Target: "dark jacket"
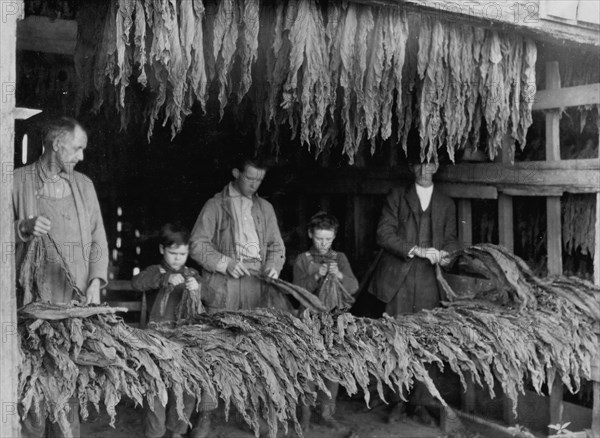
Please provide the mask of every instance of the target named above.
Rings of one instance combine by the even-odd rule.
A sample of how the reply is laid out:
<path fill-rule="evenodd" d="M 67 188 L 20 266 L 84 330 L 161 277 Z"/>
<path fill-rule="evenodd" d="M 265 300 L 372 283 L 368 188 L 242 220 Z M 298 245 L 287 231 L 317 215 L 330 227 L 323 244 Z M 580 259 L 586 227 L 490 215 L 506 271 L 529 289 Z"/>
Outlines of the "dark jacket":
<path fill-rule="evenodd" d="M 418 239 L 420 203 L 416 191 L 415 184 L 403 188 L 393 189 L 386 199 L 378 226 L 377 233 L 377 243 L 383 250 L 368 288 L 369 292 L 385 303 L 390 302 L 400 290 L 412 265 L 413 258 L 408 257 L 408 253 L 413 247 L 418 245 Z M 433 247 L 439 250 L 451 252 L 460 248 L 457 238 L 456 211 L 453 200 L 442 193 L 434 187 L 431 200 L 432 238 Z"/>

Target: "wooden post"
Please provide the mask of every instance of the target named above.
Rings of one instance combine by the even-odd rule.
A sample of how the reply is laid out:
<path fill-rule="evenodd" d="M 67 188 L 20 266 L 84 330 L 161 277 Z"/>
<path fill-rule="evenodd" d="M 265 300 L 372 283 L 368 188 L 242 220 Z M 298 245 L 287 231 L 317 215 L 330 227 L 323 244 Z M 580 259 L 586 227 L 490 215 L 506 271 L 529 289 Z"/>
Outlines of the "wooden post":
<path fill-rule="evenodd" d="M 501 193 L 498 196 L 498 216 L 499 238 L 499 244 L 505 247 L 512 252 L 514 249 L 513 202 L 512 196 Z M 511 138 L 506 134 L 503 139 L 503 146 L 500 154 L 497 158 L 497 161 L 504 163 L 514 163 L 514 145 Z"/>
<path fill-rule="evenodd" d="M 593 391 L 592 432 L 592 436 L 600 436 L 600 357 L 597 357 L 592 369 Z M 596 193 L 596 210 L 595 233 L 594 271 L 594 285 L 600 285 L 600 204 L 600 193 Z M 600 344 L 600 321 L 597 321 L 595 325 L 599 342 Z M 596 298 L 600 301 L 600 296 Z"/>
<path fill-rule="evenodd" d="M 560 196 L 550 196 L 546 198 L 547 214 L 547 249 L 548 257 L 547 264 L 549 276 L 562 274 L 562 237 Z M 559 133 L 560 117 L 560 109 L 547 110 L 546 117 L 546 161 L 560 161 L 560 137 Z M 550 404 L 549 408 L 550 424 L 562 424 L 563 408 L 563 384 L 557 377 L 550 391 Z M 555 90 L 561 87 L 560 80 L 559 65 L 557 61 L 546 63 L 546 89 Z"/>
<path fill-rule="evenodd" d="M 0 421 L 0 437 L 20 437 L 20 428 L 17 411 L 18 397 L 17 391 L 19 362 L 17 328 L 14 247 L 14 236 L 12 200 L 14 153 L 14 121 L 16 78 L 16 35 L 17 21 L 23 17 L 23 2 L 18 0 L 9 2 L 1 2 L 0 21 L 0 35 L 2 42 L 0 53 L 0 82 L 1 88 L 0 111 L 0 163 L 1 167 L 0 190 L 0 239 L 2 259 L 0 266 L 0 323 L 2 334 L 0 345 L 0 384 L 2 389 L 0 393 L 0 405 L 2 412 L 2 421 Z"/>
<path fill-rule="evenodd" d="M 458 236 L 459 240 L 463 246 L 467 247 L 473 245 L 472 232 L 472 208 L 470 199 L 458 199 Z"/>
<path fill-rule="evenodd" d="M 560 197 L 557 196 L 547 197 L 546 203 L 547 207 L 547 241 L 548 263 L 548 275 L 557 275 L 562 274 L 562 238 Z M 560 138 L 559 133 L 560 113 L 560 109 L 549 110 L 546 114 L 546 161 L 560 161 Z M 547 89 L 560 89 L 560 79 L 559 66 L 558 62 L 555 61 L 546 63 L 546 83 Z"/>
<path fill-rule="evenodd" d="M 513 253 L 514 250 L 514 236 L 513 201 L 512 196 L 503 193 L 499 193 L 498 198 L 498 216 L 499 238 L 499 244 L 503 246 Z M 510 164 L 514 163 L 514 144 L 510 136 L 506 134 L 503 139 L 502 151 L 496 160 L 506 164 Z M 513 412 L 513 405 L 510 399 L 505 395 L 503 398 L 503 417 L 506 424 L 513 425 L 517 422 Z"/>

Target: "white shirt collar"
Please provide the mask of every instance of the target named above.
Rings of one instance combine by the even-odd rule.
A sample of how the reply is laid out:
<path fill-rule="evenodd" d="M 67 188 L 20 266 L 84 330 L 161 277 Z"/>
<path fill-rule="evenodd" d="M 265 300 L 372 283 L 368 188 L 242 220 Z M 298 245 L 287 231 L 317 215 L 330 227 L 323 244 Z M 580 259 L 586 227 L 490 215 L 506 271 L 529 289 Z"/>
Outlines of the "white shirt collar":
<path fill-rule="evenodd" d="M 430 187 L 425 187 L 415 184 L 417 195 L 419 199 L 422 209 L 425 210 L 427 209 L 430 203 L 434 186 L 433 183 Z"/>

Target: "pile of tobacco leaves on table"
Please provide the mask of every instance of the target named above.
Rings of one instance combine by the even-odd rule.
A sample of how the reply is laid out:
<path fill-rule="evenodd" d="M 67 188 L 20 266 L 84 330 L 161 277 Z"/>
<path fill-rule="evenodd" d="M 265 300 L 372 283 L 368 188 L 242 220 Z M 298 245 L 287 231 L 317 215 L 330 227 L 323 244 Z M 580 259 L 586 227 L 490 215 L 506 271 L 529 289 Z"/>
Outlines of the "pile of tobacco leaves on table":
<path fill-rule="evenodd" d="M 495 284 L 495 290 L 468 296 L 451 289 L 440 270 L 439 280 L 449 299 L 442 308 L 410 315 L 372 319 L 355 317 L 348 313 L 329 314 L 308 310 L 299 316 L 271 309 L 198 315 L 176 324 L 163 323 L 144 330 L 129 327 L 106 306 L 79 307 L 34 303 L 20 309 L 19 335 L 22 360 L 19 383 L 22 413 L 43 410 L 66 431 L 70 398 L 77 398 L 84 420 L 92 404 L 99 411 L 103 405 L 114 424 L 117 404 L 126 397 L 141 405 L 153 402 L 155 395 L 165 404 L 170 390 L 183 416 L 182 393 L 217 395 L 228 416 L 232 406 L 258 434 L 260 418 L 267 421 L 271 438 L 291 426 L 301 435 L 295 409 L 300 403 L 315 404 L 316 395 L 307 384 L 312 381 L 325 392 L 324 379 L 338 381 L 351 395 L 361 390 L 368 405 L 370 384 L 375 383 L 380 398 L 384 399 L 385 388 L 410 388 L 417 380 L 425 383 L 435 397 L 445 404 L 426 370 L 430 364 L 451 368 L 463 380 L 472 379 L 493 393 L 494 384 L 498 381 L 516 409 L 517 396 L 528 380 L 538 392 L 559 377 L 570 391 L 578 391 L 581 378 L 590 378 L 592 361 L 599 347 L 592 325 L 600 319 L 599 288 L 576 278 L 537 279 L 523 261 L 496 245 L 477 245 L 453 254 L 452 263 L 470 267 Z"/>

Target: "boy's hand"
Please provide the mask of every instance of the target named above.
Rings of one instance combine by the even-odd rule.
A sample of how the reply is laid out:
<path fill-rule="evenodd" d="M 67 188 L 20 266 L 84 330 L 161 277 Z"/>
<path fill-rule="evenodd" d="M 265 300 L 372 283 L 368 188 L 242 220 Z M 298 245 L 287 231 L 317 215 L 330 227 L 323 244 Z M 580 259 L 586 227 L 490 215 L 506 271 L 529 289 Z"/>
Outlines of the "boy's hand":
<path fill-rule="evenodd" d="M 318 271 L 318 277 L 323 277 L 327 275 L 328 269 L 328 265 L 326 264 L 321 264 Z"/>
<path fill-rule="evenodd" d="M 278 278 L 278 274 L 276 270 L 275 269 L 271 267 L 265 271 L 265 273 L 267 276 L 267 277 L 276 279 Z"/>
<path fill-rule="evenodd" d="M 197 291 L 200 289 L 197 281 L 194 277 L 190 277 L 185 281 L 186 287 L 189 291 Z"/>
<path fill-rule="evenodd" d="M 169 276 L 168 283 L 169 284 L 175 286 L 176 286 L 185 282 L 183 275 L 179 274 L 172 274 Z"/>
<path fill-rule="evenodd" d="M 243 262 L 232 259 L 228 264 L 226 271 L 231 276 L 236 279 L 237 279 L 245 275 L 250 275 L 250 273 L 246 267 L 244 266 Z"/>
<path fill-rule="evenodd" d="M 343 275 L 339 270 L 338 264 L 335 262 L 331 262 L 329 265 L 328 269 L 328 273 L 333 274 L 340 280 L 344 279 L 343 278 Z"/>

